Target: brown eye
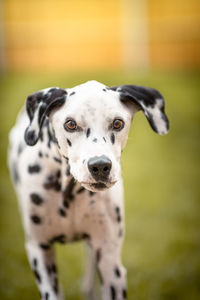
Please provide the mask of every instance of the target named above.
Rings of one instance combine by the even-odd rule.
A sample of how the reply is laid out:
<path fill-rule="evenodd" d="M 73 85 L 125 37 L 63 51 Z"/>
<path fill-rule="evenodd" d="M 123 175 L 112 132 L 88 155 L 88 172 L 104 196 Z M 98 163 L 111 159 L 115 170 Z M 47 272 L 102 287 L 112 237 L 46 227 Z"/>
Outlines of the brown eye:
<path fill-rule="evenodd" d="M 113 122 L 112 126 L 114 130 L 121 130 L 124 126 L 124 122 L 120 119 L 115 119 Z"/>
<path fill-rule="evenodd" d="M 69 120 L 64 124 L 64 128 L 68 131 L 75 131 L 77 129 L 77 125 L 75 121 L 71 119 Z"/>

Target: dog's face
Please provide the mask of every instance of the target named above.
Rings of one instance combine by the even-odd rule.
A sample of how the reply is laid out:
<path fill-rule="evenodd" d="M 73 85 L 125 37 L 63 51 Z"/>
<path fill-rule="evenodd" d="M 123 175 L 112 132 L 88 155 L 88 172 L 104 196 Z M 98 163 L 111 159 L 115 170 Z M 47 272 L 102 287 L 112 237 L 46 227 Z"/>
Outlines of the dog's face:
<path fill-rule="evenodd" d="M 74 178 L 89 190 L 94 191 L 103 190 L 112 186 L 117 182 L 120 177 L 120 159 L 122 150 L 125 146 L 128 136 L 131 121 L 135 112 L 141 109 L 143 110 L 152 128 L 157 132 L 161 134 L 167 133 L 168 127 L 168 120 L 164 113 L 164 102 L 160 93 L 155 90 L 143 87 L 127 86 L 108 88 L 102 84 L 95 81 L 91 81 L 73 88 L 65 90 L 59 89 L 48 89 L 33 95 L 28 98 L 27 103 L 27 110 L 31 122 L 25 133 L 25 139 L 29 145 L 34 145 L 37 141 L 39 137 L 41 128 L 46 117 L 49 117 L 61 156 L 67 157 L 69 161 L 70 171 Z"/>
<path fill-rule="evenodd" d="M 93 191 L 100 190 L 110 187 L 119 179 L 120 173 L 120 160 L 121 152 L 126 143 L 133 113 L 137 108 L 132 104 L 126 105 L 120 101 L 118 94 L 114 91 L 108 89 L 102 84 L 95 82 L 89 82 L 68 91 L 68 98 L 64 105 L 58 110 L 51 114 L 52 125 L 57 139 L 60 146 L 61 155 L 68 157 L 70 166 L 70 171 L 75 179 L 88 189 Z"/>

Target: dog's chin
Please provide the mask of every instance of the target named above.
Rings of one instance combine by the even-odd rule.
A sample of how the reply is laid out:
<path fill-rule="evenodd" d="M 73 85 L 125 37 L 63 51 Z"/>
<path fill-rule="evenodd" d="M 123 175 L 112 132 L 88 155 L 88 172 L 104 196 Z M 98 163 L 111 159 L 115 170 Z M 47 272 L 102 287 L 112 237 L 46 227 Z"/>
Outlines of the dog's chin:
<path fill-rule="evenodd" d="M 112 187 L 115 183 L 115 182 L 108 183 L 98 182 L 96 183 L 82 183 L 82 186 L 86 188 L 88 190 L 94 192 L 104 191 Z"/>

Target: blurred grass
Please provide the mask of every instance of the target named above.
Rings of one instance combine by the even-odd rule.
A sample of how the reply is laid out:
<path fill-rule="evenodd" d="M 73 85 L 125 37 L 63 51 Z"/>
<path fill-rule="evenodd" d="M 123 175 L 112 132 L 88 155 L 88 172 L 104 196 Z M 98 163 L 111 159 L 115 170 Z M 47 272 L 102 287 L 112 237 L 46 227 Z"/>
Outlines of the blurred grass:
<path fill-rule="evenodd" d="M 1 238 L 0 247 L 0 299 L 39 299 L 38 292 L 26 258 L 23 243 L 23 233 L 16 198 L 9 179 L 6 164 L 7 134 L 14 122 L 18 111 L 24 102 L 27 95 L 39 89 L 50 86 L 70 87 L 90 79 L 96 79 L 108 85 L 126 84 L 131 83 L 155 87 L 162 92 L 166 100 L 166 110 L 171 122 L 171 130 L 168 136 L 160 137 L 151 130 L 142 113 L 137 114 L 133 122 L 127 146 L 124 152 L 122 161 L 125 189 L 126 223 L 126 237 L 123 250 L 123 261 L 128 271 L 128 291 L 129 299 L 142 300 L 169 300 L 195 300 L 200 299 L 200 258 L 199 177 L 199 156 L 200 152 L 199 127 L 200 72 L 163 72 L 159 71 L 126 73 L 113 71 L 106 71 L 97 73 L 51 74 L 44 73 L 36 74 L 16 73 L 2 74 L 0 80 L 1 99 L 0 154 L 0 234 Z M 79 290 L 84 261 L 84 251 L 82 243 L 64 246 L 57 246 L 57 254 L 59 263 L 60 275 L 66 298 L 74 300 L 83 299 Z"/>

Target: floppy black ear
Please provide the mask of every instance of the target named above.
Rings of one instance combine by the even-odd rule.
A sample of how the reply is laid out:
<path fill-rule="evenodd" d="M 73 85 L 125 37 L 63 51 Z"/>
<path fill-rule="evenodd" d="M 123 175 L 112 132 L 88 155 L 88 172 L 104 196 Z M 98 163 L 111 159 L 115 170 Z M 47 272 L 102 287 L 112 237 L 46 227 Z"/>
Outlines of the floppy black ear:
<path fill-rule="evenodd" d="M 49 116 L 50 112 L 55 108 L 62 106 L 65 103 L 67 92 L 66 90 L 58 88 L 48 88 L 29 95 L 26 101 L 26 108 L 28 116 L 29 116 L 30 122 L 29 126 L 26 128 L 25 133 L 25 140 L 28 145 L 32 146 L 36 144 L 40 136 L 41 129 L 45 120 L 45 118 Z"/>
<path fill-rule="evenodd" d="M 149 123 L 153 130 L 159 134 L 163 135 L 168 133 L 169 127 L 169 122 L 164 110 L 165 106 L 164 99 L 160 92 L 152 88 L 140 86 L 130 85 L 124 85 L 116 87 L 112 87 L 109 89 L 116 91 L 120 93 L 120 100 L 124 102 L 129 101 L 135 102 L 144 113 Z"/>

